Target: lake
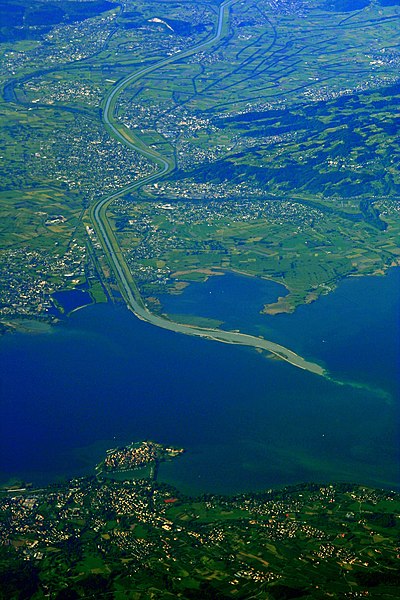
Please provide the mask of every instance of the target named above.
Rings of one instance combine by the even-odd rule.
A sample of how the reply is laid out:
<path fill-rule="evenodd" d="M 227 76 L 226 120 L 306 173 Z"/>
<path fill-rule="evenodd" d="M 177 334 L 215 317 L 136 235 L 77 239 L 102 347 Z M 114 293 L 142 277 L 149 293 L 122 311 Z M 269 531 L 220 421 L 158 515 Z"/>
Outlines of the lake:
<path fill-rule="evenodd" d="M 254 350 L 176 334 L 139 321 L 123 306 L 95 305 L 76 312 L 48 334 L 10 334 L 0 338 L 0 362 L 2 409 L 0 429 L 0 465 L 2 482 L 14 476 L 41 484 L 72 476 L 92 473 L 107 448 L 146 438 L 187 448 L 185 456 L 160 467 L 160 479 L 175 484 L 186 492 L 199 493 L 204 491 L 226 493 L 264 489 L 304 481 L 350 481 L 398 489 L 398 394 L 400 269 L 392 269 L 387 276 L 348 279 L 333 293 L 308 306 L 301 307 L 292 315 L 265 316 L 258 313 L 265 301 L 272 301 L 283 292 L 281 286 L 270 282 L 230 274 L 187 287 L 183 294 L 165 299 L 165 309 L 174 314 L 194 314 L 224 320 L 224 326 L 261 334 L 325 365 L 337 380 L 355 382 L 365 387 L 339 385 L 279 361 L 268 359 Z"/>

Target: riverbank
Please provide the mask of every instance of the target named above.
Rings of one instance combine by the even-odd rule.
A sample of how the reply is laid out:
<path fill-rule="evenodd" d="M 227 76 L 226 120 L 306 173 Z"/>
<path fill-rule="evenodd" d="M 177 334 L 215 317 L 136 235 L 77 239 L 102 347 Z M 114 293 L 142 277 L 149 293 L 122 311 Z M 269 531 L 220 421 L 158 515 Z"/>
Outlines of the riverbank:
<path fill-rule="evenodd" d="M 126 445 L 131 439 L 156 439 L 188 450 L 179 460 L 163 464 L 161 480 L 178 486 L 182 491 L 234 493 L 314 480 L 349 481 L 395 489 L 398 484 L 398 382 L 399 340 L 398 329 L 400 270 L 394 270 L 385 277 L 356 278 L 344 281 L 333 293 L 291 315 L 259 316 L 272 337 L 306 355 L 320 355 L 334 377 L 343 381 L 359 381 L 365 388 L 339 385 L 278 360 L 267 360 L 260 354 L 237 344 L 213 344 L 203 339 L 178 335 L 135 319 L 125 307 L 101 303 L 77 312 L 54 328 L 52 335 L 28 335 L 17 333 L 0 337 L 0 372 L 2 383 L 2 403 L 0 468 L 4 482 L 13 476 L 36 485 L 93 472 L 93 464 L 100 462 L 107 448 Z M 257 315 L 243 309 L 244 327 L 251 318 L 257 328 Z M 384 389 L 391 401 L 379 394 L 376 388 Z"/>
<path fill-rule="evenodd" d="M 325 376 L 327 371 L 318 364 L 306 360 L 292 351 L 278 344 L 246 334 L 202 328 L 172 321 L 151 312 L 145 304 L 124 257 L 107 216 L 107 209 L 115 199 L 128 192 L 161 178 L 173 170 L 174 160 L 165 158 L 146 146 L 127 129 L 123 128 L 115 121 L 114 114 L 115 104 L 120 93 L 130 84 L 144 76 L 179 59 L 173 56 L 129 75 L 120 81 L 105 97 L 102 116 L 105 127 L 120 142 L 154 161 L 159 168 L 158 172 L 149 175 L 102 199 L 89 210 L 94 227 L 116 277 L 121 293 L 132 312 L 140 319 L 158 327 L 187 335 L 205 338 L 216 341 L 250 346 L 267 351 L 279 358 L 301 369 L 307 370 L 316 375 Z M 217 42 L 223 34 L 224 23 L 227 18 L 227 10 L 225 10 L 237 0 L 226 0 L 219 8 L 216 32 L 210 39 L 180 54 L 179 61 Z"/>

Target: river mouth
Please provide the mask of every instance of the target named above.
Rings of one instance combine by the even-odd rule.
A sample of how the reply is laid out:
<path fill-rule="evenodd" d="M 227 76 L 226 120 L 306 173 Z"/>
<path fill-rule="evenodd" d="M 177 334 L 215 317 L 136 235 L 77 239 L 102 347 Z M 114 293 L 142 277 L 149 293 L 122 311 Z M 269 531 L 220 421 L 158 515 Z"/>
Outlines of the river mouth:
<path fill-rule="evenodd" d="M 400 269 L 393 269 L 384 277 L 357 278 L 343 282 L 336 291 L 294 314 L 269 317 L 278 340 L 299 351 L 323 358 L 330 370 L 342 379 L 350 379 L 385 389 L 392 397 L 389 403 L 373 390 L 341 386 L 280 361 L 267 360 L 252 349 L 176 334 L 137 320 L 127 308 L 98 304 L 76 312 L 53 329 L 52 335 L 36 336 L 17 333 L 0 338 L 2 408 L 0 466 L 4 482 L 13 476 L 36 483 L 48 483 L 64 477 L 95 473 L 94 467 L 103 457 L 106 449 L 146 438 L 188 450 L 178 461 L 163 464 L 158 480 L 175 484 L 187 491 L 228 493 L 266 489 L 304 481 L 348 481 L 395 489 L 398 485 L 398 363 L 398 322 Z"/>

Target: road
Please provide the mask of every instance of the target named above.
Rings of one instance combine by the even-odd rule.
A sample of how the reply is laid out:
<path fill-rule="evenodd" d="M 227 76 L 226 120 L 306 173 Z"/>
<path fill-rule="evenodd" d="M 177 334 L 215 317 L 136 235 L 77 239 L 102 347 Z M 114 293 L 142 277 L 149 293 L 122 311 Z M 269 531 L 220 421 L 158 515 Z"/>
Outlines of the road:
<path fill-rule="evenodd" d="M 117 241 L 106 214 L 108 208 L 114 199 L 144 185 L 161 178 L 174 168 L 173 162 L 166 159 L 134 139 L 129 131 L 116 124 L 114 117 L 114 107 L 117 97 L 126 86 L 151 72 L 196 53 L 212 45 L 221 38 L 228 7 L 238 0 L 226 0 L 219 8 L 217 28 L 213 37 L 190 49 L 167 58 L 133 73 L 120 81 L 108 94 L 105 99 L 103 111 L 103 121 L 107 129 L 112 135 L 126 146 L 153 160 L 159 167 L 158 171 L 102 199 L 94 205 L 90 212 L 94 227 L 112 268 L 118 281 L 120 290 L 128 306 L 138 318 L 161 328 L 187 335 L 201 337 L 220 342 L 243 345 L 264 350 L 297 367 L 321 376 L 327 376 L 325 369 L 316 363 L 308 361 L 287 348 L 263 338 L 242 333 L 193 326 L 176 322 L 150 312 L 143 301 L 120 249 Z"/>

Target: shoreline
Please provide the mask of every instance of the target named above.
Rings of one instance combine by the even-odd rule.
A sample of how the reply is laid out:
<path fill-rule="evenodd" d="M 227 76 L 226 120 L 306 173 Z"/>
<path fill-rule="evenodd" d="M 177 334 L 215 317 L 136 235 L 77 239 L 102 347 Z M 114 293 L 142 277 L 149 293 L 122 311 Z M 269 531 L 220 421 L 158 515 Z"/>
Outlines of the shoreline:
<path fill-rule="evenodd" d="M 158 171 L 130 184 L 122 189 L 101 199 L 90 208 L 90 217 L 97 235 L 116 278 L 121 293 L 129 309 L 140 319 L 161 328 L 180 333 L 204 338 L 225 343 L 232 343 L 264 349 L 295 366 L 321 376 L 327 376 L 327 371 L 318 364 L 306 360 L 285 347 L 251 335 L 190 326 L 168 320 L 151 312 L 146 305 L 123 255 L 107 215 L 107 209 L 115 199 L 146 184 L 159 179 L 168 174 L 175 168 L 174 161 L 165 158 L 136 139 L 129 130 L 124 129 L 114 120 L 114 109 L 119 94 L 129 85 L 142 77 L 176 61 L 190 56 L 220 40 L 226 20 L 226 9 L 238 0 L 225 0 L 219 8 L 216 32 L 210 39 L 184 52 L 164 59 L 155 64 L 130 74 L 120 81 L 105 96 L 103 102 L 102 120 L 107 131 L 124 145 L 138 152 L 151 160 L 159 167 Z"/>

